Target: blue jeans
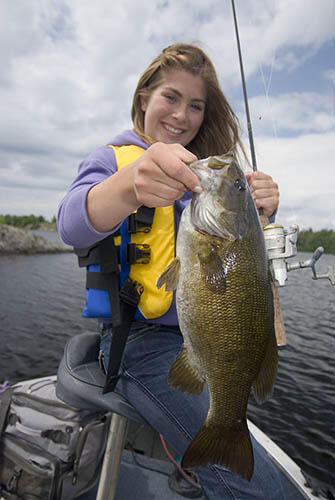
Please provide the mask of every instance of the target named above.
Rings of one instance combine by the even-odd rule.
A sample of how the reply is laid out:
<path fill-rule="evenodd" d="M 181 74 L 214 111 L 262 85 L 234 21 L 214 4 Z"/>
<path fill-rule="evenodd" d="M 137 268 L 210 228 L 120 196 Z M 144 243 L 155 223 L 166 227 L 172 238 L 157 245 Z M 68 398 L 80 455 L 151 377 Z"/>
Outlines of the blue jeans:
<path fill-rule="evenodd" d="M 206 390 L 200 395 L 192 395 L 184 393 L 169 386 L 167 380 L 169 371 L 183 343 L 183 339 L 178 327 L 148 324 L 135 322 L 130 331 L 121 366 L 121 374 L 115 390 L 126 398 L 158 432 L 162 434 L 168 443 L 182 456 L 206 418 L 209 405 L 208 394 Z M 196 469 L 207 500 L 285 500 L 284 494 L 278 472 L 259 443 L 251 436 L 253 445 L 255 464 L 253 476 L 250 482 L 221 466 L 216 465 L 204 466 Z M 108 367 L 108 363 L 111 334 L 106 332 L 101 338 L 101 353 L 103 357 L 104 366 Z"/>

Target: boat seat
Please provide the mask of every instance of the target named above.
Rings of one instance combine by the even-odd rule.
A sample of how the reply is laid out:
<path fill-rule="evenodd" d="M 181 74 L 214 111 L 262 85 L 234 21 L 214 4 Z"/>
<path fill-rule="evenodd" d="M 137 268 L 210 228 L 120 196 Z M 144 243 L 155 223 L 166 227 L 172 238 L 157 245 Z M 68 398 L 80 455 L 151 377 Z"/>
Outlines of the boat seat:
<path fill-rule="evenodd" d="M 90 333 L 83 333 L 69 339 L 65 347 L 64 354 L 58 369 L 56 391 L 57 396 L 63 401 L 71 406 L 84 410 L 101 411 L 106 411 L 112 414 L 105 454 L 100 477 L 97 500 L 114 500 L 116 492 L 118 473 L 126 435 L 128 420 L 132 420 L 141 424 L 147 423 L 132 405 L 120 395 L 114 392 L 103 394 L 102 390 L 104 386 L 105 378 L 98 361 L 100 334 Z"/>
<path fill-rule="evenodd" d="M 57 386 L 56 391 L 59 398 L 68 404 L 77 408 L 82 409 L 96 411 L 100 410 L 114 412 L 124 416 L 139 423 L 145 422 L 139 413 L 120 395 L 114 392 L 102 394 L 102 390 L 105 382 L 105 377 L 98 363 L 99 345 L 100 334 L 90 333 L 83 333 L 70 338 L 66 344 L 63 357 L 59 366 L 57 377 Z"/>

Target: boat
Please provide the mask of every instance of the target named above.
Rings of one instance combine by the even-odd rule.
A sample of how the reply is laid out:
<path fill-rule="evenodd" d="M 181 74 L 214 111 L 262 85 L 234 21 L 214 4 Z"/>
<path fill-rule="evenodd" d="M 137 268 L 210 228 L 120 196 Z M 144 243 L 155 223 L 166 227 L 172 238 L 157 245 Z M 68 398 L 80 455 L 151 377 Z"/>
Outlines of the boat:
<path fill-rule="evenodd" d="M 187 480 L 177 460 L 173 458 L 173 451 L 169 451 L 164 440 L 123 397 L 113 392 L 103 395 L 104 377 L 97 360 L 97 344 L 100 338 L 95 334 L 82 334 L 69 339 L 57 375 L 33 379 L 26 381 L 32 385 L 50 383 L 56 384 L 58 398 L 72 407 L 84 410 L 101 410 L 110 413 L 110 426 L 102 465 L 97 475 L 97 485 L 77 498 L 81 500 L 129 500 L 135 498 L 146 500 L 176 500 L 184 498 L 204 498 L 200 486 L 193 476 Z M 248 419 L 248 426 L 250 431 L 265 450 L 277 469 L 281 479 L 285 494 L 285 500 L 313 500 L 320 497 L 311 487 L 299 466 L 273 441 L 252 422 Z M 257 170 L 253 139 L 238 31 L 234 0 L 232 5 L 246 111 L 253 168 Z M 334 272 L 330 275 L 316 276 L 314 267 L 316 260 L 323 254 L 323 249 L 318 249 L 312 259 L 302 266 L 312 268 L 315 279 L 326 278 L 335 283 Z M 18 499 L 17 495 L 0 496 L 0 500 Z M 12 387 L 21 385 L 20 381 Z M 294 248 L 289 256 L 294 255 Z"/>
<path fill-rule="evenodd" d="M 48 376 L 30 380 L 31 386 L 55 383 L 57 396 L 60 400 L 73 407 L 85 410 L 108 412 L 111 416 L 108 437 L 101 469 L 97 471 L 97 484 L 78 498 L 82 500 L 129 500 L 133 498 L 140 498 L 144 500 L 176 500 L 186 498 L 204 498 L 199 485 L 194 480 L 186 481 L 181 472 L 173 451 L 168 449 L 164 440 L 123 397 L 114 392 L 103 395 L 104 377 L 96 357 L 99 336 L 94 333 L 84 333 L 73 337 L 67 342 L 57 375 Z M 264 448 L 280 474 L 285 493 L 285 500 L 312 500 L 319 497 L 308 484 L 299 466 L 276 444 L 252 422 L 248 420 L 249 429 Z M 0 493 L 0 500 L 6 500 Z M 19 381 L 14 387 L 19 386 Z M 14 495 L 13 499 L 19 498 Z"/>

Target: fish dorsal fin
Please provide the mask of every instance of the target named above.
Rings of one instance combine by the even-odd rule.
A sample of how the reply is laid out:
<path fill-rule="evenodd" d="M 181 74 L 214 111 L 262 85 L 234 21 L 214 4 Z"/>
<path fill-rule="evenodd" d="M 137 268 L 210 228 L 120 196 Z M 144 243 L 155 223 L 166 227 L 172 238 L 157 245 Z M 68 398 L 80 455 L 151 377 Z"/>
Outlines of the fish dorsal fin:
<path fill-rule="evenodd" d="M 162 273 L 157 280 L 156 284 L 157 288 L 161 288 L 165 284 L 166 291 L 172 291 L 176 289 L 179 281 L 180 267 L 180 261 L 178 257 L 175 257 L 173 260 Z"/>

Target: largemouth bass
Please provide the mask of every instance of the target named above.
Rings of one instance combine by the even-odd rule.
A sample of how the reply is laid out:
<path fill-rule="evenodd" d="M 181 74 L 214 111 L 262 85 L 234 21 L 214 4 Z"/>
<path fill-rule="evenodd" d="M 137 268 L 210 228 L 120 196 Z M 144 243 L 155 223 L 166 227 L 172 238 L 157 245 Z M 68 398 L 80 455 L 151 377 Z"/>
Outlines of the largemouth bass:
<path fill-rule="evenodd" d="M 183 211 L 177 237 L 176 257 L 158 279 L 157 286 L 165 285 L 167 290 L 176 290 L 177 313 L 184 343 L 169 373 L 169 382 L 173 387 L 189 393 L 201 393 L 206 383 L 209 391 L 210 406 L 206 420 L 184 454 L 182 465 L 188 467 L 203 465 L 209 463 L 222 464 L 248 480 L 252 478 L 254 464 L 252 447 L 246 417 L 248 399 L 252 387 L 257 401 L 262 403 L 272 392 L 277 370 L 277 349 L 274 326 L 273 296 L 262 227 L 244 174 L 232 155 L 228 154 L 194 162 L 189 167 L 198 175 L 203 192 L 194 194 L 191 202 Z"/>

